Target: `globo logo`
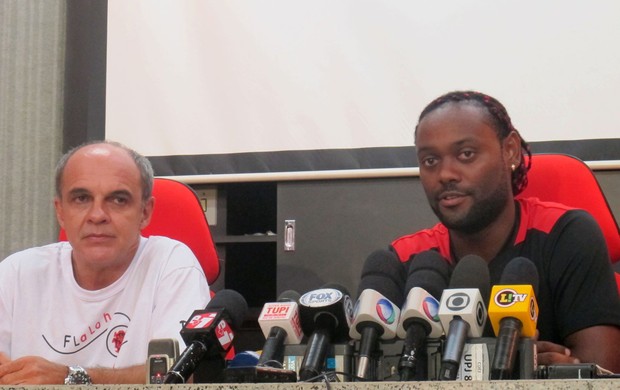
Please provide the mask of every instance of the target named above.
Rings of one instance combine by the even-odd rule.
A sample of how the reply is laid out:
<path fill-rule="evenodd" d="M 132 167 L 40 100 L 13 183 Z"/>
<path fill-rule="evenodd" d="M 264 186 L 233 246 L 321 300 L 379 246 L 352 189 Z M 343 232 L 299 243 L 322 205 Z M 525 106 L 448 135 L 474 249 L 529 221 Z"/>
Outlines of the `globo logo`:
<path fill-rule="evenodd" d="M 429 319 L 435 322 L 439 322 L 440 320 L 438 313 L 439 309 L 439 302 L 431 297 L 426 297 L 423 302 L 422 306 L 424 313 L 427 317 Z"/>
<path fill-rule="evenodd" d="M 469 305 L 470 301 L 470 297 L 465 293 L 457 292 L 450 296 L 447 300 L 446 305 L 448 309 L 455 311 L 459 311 L 465 309 Z"/>
<path fill-rule="evenodd" d="M 486 315 L 483 303 L 480 301 L 477 302 L 476 313 L 476 320 L 479 327 L 483 326 L 486 318 L 485 313 Z"/>
<path fill-rule="evenodd" d="M 380 319 L 389 325 L 395 322 L 396 318 L 396 313 L 390 301 L 386 299 L 379 299 L 376 304 L 376 311 Z"/>

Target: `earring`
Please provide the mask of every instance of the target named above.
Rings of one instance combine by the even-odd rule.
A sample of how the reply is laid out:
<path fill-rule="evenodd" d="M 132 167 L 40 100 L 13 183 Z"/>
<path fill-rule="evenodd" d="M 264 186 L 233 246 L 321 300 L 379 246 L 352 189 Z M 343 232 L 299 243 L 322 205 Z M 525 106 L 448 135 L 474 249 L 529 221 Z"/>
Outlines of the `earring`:
<path fill-rule="evenodd" d="M 513 173 L 516 169 L 516 165 L 514 163 L 511 165 L 511 169 Z"/>

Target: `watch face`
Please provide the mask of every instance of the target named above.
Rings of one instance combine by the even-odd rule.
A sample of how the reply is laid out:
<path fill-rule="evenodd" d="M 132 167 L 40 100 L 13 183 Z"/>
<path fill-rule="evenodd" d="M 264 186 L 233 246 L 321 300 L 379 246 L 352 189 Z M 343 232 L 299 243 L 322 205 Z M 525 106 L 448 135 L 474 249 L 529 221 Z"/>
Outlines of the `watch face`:
<path fill-rule="evenodd" d="M 74 367 L 69 367 L 69 371 L 68 375 L 65 379 L 65 384 L 91 384 L 92 382 L 90 377 L 84 369 L 78 366 Z"/>

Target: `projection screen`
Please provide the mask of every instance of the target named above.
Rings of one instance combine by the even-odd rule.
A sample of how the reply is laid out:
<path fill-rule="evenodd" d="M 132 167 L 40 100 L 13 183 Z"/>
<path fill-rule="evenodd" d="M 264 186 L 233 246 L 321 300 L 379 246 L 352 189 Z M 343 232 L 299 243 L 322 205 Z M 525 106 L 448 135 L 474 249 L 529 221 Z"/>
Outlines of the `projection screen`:
<path fill-rule="evenodd" d="M 353 176 L 370 172 L 379 175 L 415 173 L 417 164 L 413 147 L 413 132 L 419 113 L 430 100 L 450 90 L 471 89 L 485 92 L 505 103 L 516 127 L 537 152 L 566 152 L 600 166 L 619 167 L 620 79 L 620 2 L 609 0 L 582 2 L 550 1 L 454 1 L 430 2 L 399 0 L 343 0 L 335 1 L 241 0 L 213 1 L 191 0 L 130 1 L 108 0 L 105 95 L 105 137 L 125 143 L 151 158 L 158 175 L 186 176 L 197 182 L 236 180 L 243 174 L 246 179 L 303 178 L 318 174 Z"/>

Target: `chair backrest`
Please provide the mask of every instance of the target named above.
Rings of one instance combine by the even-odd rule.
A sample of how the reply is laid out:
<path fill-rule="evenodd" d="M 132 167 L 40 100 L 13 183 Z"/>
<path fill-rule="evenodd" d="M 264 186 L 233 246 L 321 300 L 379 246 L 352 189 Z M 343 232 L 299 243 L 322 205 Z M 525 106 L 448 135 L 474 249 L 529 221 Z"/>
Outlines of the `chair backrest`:
<path fill-rule="evenodd" d="M 213 284 L 219 275 L 220 271 L 219 260 L 206 217 L 196 193 L 187 185 L 178 181 L 162 178 L 155 178 L 153 192 L 155 199 L 155 205 L 150 224 L 142 230 L 142 235 L 146 237 L 153 235 L 165 236 L 183 242 L 194 252 L 204 271 L 209 284 Z M 59 236 L 59 240 L 66 240 L 66 233 L 61 229 Z"/>
<path fill-rule="evenodd" d="M 532 159 L 532 167 L 528 174 L 528 184 L 526 188 L 518 197 L 537 197 L 544 201 L 551 201 L 586 210 L 594 217 L 603 231 L 612 263 L 620 261 L 620 232 L 618 225 L 601 188 L 593 172 L 584 162 L 577 158 L 566 154 L 533 154 Z"/>

